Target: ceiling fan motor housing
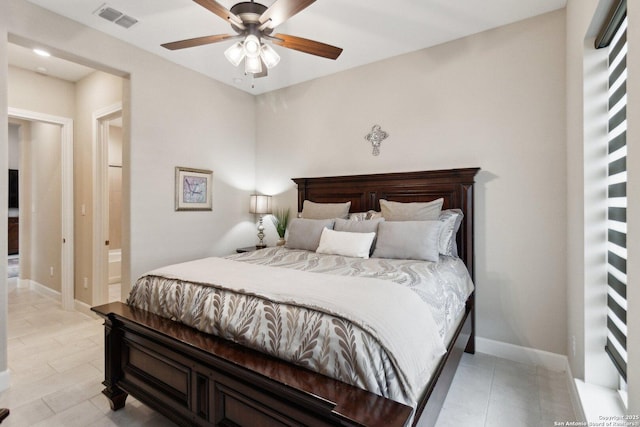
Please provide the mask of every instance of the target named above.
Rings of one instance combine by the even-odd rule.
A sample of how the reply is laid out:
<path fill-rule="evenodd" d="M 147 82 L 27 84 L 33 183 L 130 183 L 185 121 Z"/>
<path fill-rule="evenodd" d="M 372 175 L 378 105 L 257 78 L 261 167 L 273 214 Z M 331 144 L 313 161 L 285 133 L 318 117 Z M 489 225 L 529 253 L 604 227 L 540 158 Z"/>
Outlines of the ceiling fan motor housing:
<path fill-rule="evenodd" d="M 270 33 L 274 30 L 266 26 L 262 31 L 258 31 L 257 29 L 261 24 L 259 20 L 260 16 L 269 8 L 261 4 L 253 2 L 242 2 L 234 5 L 229 11 L 238 16 L 242 21 L 246 28 L 246 29 L 240 28 L 231 21 L 230 22 L 233 29 L 240 34 L 245 34 L 245 33 L 257 35 Z"/>

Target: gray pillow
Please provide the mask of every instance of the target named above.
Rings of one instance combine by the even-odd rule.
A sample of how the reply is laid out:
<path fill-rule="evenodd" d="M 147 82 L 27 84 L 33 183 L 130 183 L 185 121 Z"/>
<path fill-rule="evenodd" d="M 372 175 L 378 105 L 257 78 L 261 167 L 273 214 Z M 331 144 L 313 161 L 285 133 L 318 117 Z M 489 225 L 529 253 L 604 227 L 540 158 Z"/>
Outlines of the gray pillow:
<path fill-rule="evenodd" d="M 349 210 L 351 205 L 351 201 L 340 203 L 316 203 L 308 200 L 304 200 L 302 214 L 301 212 L 301 217 L 307 219 L 319 219 L 348 218 Z"/>
<path fill-rule="evenodd" d="M 365 220 L 359 221 L 336 218 L 335 221 L 334 230 L 338 231 L 357 232 L 364 233 L 375 232 L 377 233 L 379 224 L 385 220 L 384 218 L 380 218 L 369 220 Z"/>
<path fill-rule="evenodd" d="M 439 249 L 438 245 L 441 226 L 441 221 L 384 221 L 379 224 L 378 231 L 377 241 L 373 256 L 379 258 L 410 259 L 432 261 L 437 262 L 439 259 Z"/>
<path fill-rule="evenodd" d="M 288 234 L 285 247 L 291 249 L 301 249 L 315 252 L 318 248 L 323 229 L 326 228 L 333 229 L 334 221 L 333 219 L 304 219 L 296 218 L 291 221 L 288 228 Z"/>
<path fill-rule="evenodd" d="M 443 197 L 430 202 L 412 202 L 406 203 L 389 201 L 382 199 L 380 200 L 380 204 L 382 215 L 387 221 L 424 221 L 437 220 L 441 210 L 444 201 Z"/>
<path fill-rule="evenodd" d="M 458 257 L 456 238 L 464 215 L 460 209 L 448 209 L 441 212 L 438 220 L 442 223 L 441 231 L 439 239 L 439 251 L 442 255 Z"/>

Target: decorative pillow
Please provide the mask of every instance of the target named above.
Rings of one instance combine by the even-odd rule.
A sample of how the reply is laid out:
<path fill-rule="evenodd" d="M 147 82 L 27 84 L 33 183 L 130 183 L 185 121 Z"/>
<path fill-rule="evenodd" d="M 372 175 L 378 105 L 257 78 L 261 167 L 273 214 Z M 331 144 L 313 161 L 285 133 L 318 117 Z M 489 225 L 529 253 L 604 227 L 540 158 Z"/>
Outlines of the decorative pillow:
<path fill-rule="evenodd" d="M 360 233 L 371 233 L 369 232 L 377 233 L 379 224 L 386 220 L 382 217 L 375 219 L 358 221 L 354 220 L 346 220 L 337 218 L 335 221 L 334 230 L 339 231 L 353 232 Z M 372 244 L 370 248 L 370 255 L 372 254 L 375 247 L 376 237 L 374 237 Z"/>
<path fill-rule="evenodd" d="M 335 220 L 335 224 L 333 229 L 337 231 L 342 231 L 362 233 L 367 233 L 372 232 L 377 233 L 379 224 L 385 220 L 384 218 L 380 218 L 369 220 L 365 220 L 359 221 L 336 218 Z"/>
<path fill-rule="evenodd" d="M 458 257 L 456 238 L 459 229 L 463 218 L 463 214 L 461 210 L 457 209 L 449 209 L 441 212 L 438 220 L 442 223 L 442 225 L 439 240 L 439 250 L 440 254 L 448 256 Z"/>
<path fill-rule="evenodd" d="M 308 200 L 304 200 L 303 205 L 303 209 L 301 215 L 302 218 L 311 219 L 317 219 L 348 218 L 349 210 L 351 205 L 351 201 L 340 203 L 316 203 Z"/>
<path fill-rule="evenodd" d="M 437 262 L 439 258 L 438 242 L 442 223 L 439 221 L 384 221 L 379 224 L 376 247 L 372 257 L 383 258 L 410 259 L 433 261 Z"/>
<path fill-rule="evenodd" d="M 389 201 L 382 199 L 380 201 L 382 216 L 388 221 L 424 221 L 437 220 L 441 210 L 444 201 L 443 197 L 430 202 L 412 202 L 406 203 Z"/>
<path fill-rule="evenodd" d="M 375 219 L 382 218 L 381 212 L 379 212 L 372 210 L 368 210 L 370 211 L 364 212 L 350 213 L 348 219 L 352 221 L 360 221 L 371 220 Z"/>
<path fill-rule="evenodd" d="M 375 232 L 366 233 L 356 232 L 336 231 L 325 228 L 322 233 L 318 247 L 316 251 L 318 253 L 338 255 L 363 258 L 368 259 L 369 257 L 371 245 L 376 234 Z"/>
<path fill-rule="evenodd" d="M 318 247 L 320 239 L 323 229 L 327 228 L 332 229 L 334 224 L 334 220 L 299 219 L 297 218 L 291 221 L 288 228 L 288 234 L 285 246 L 286 248 L 295 249 L 300 249 L 312 251 L 316 251 Z"/>

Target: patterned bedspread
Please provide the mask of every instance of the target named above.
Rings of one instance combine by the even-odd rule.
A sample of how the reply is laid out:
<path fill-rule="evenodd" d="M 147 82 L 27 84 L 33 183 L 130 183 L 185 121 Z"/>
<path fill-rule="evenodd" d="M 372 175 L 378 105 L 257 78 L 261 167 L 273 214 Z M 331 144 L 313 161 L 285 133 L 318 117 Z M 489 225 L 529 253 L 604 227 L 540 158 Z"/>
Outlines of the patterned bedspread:
<path fill-rule="evenodd" d="M 448 332 L 457 326 L 456 320 L 465 308 L 466 299 L 473 292 L 474 286 L 467 269 L 461 259 L 457 258 L 441 256 L 438 263 L 424 261 L 374 258 L 366 259 L 320 254 L 308 251 L 287 249 L 279 247 L 274 247 L 246 253 L 231 255 L 226 258 L 238 261 L 321 273 L 374 278 L 392 281 L 412 289 L 430 308 L 441 337 L 445 338 Z"/>
<path fill-rule="evenodd" d="M 379 259 L 364 260 L 278 248 L 269 249 L 231 256 L 217 262 L 218 272 L 206 272 L 204 260 L 176 265 L 148 273 L 137 281 L 129 298 L 129 304 L 261 351 L 414 407 L 431 372 L 444 350 L 442 339 L 473 288 L 463 263 L 447 258 L 438 263 Z M 296 285 L 268 292 L 253 277 L 264 276 L 265 269 L 276 272 L 280 282 L 293 281 Z M 406 325 L 400 338 L 391 333 L 376 335 L 386 324 Z M 385 281 L 393 286 L 386 297 L 366 286 Z M 372 307 L 374 311 L 364 315 L 361 321 L 352 313 L 342 315 L 351 307 L 355 313 L 364 307 Z M 295 273 L 295 280 L 285 278 L 292 269 L 332 275 Z M 310 292 L 308 302 L 292 303 L 302 298 L 299 293 Z M 339 281 L 337 276 L 352 276 L 353 281 Z M 221 274 L 221 267 L 231 263 L 230 271 Z M 394 304 L 402 301 L 403 310 L 393 310 Z M 328 294 L 334 299 L 328 305 L 324 301 Z M 384 312 L 393 315 L 388 320 L 383 317 Z M 334 304 L 344 303 L 343 307 L 334 308 Z M 384 279 L 366 281 L 360 278 Z M 243 268 L 242 263 L 255 264 Z"/>

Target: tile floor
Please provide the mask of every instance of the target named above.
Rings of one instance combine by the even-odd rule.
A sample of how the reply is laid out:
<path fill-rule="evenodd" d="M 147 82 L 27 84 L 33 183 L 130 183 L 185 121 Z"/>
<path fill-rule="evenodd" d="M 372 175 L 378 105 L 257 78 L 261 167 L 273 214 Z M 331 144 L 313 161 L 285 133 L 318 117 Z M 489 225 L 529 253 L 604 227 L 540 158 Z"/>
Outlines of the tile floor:
<path fill-rule="evenodd" d="M 105 397 L 101 395 L 103 374 L 103 330 L 101 320 L 92 318 L 78 312 L 64 312 L 56 301 L 30 290 L 18 288 L 9 292 L 9 365 L 12 385 L 9 390 L 0 393 L 0 407 L 10 408 L 12 414 L 2 423 L 2 427 L 29 426 L 47 427 L 122 426 L 174 426 L 165 418 L 129 396 L 124 410 L 111 412 Z M 565 374 L 558 373 L 481 354 L 464 356 L 438 421 L 437 427 L 462 426 L 512 427 L 523 426 L 553 426 L 554 421 L 575 420 L 570 402 Z"/>

